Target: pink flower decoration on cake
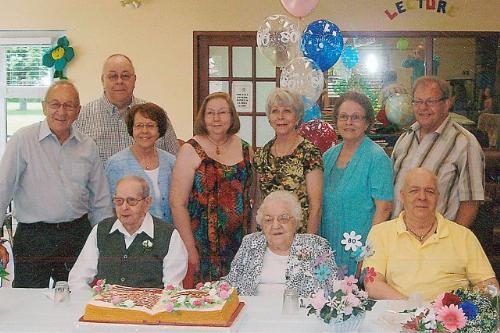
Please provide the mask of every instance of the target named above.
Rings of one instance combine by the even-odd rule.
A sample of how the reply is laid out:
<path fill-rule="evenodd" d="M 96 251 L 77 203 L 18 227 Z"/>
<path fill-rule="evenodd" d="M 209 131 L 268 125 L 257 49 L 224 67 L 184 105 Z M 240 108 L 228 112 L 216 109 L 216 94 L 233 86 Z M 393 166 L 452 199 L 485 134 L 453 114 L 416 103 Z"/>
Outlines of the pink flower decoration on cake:
<path fill-rule="evenodd" d="M 173 303 L 169 301 L 169 303 L 168 301 L 165 305 L 165 311 L 168 312 L 172 312 L 174 308 L 174 304 Z"/>
<path fill-rule="evenodd" d="M 220 289 L 223 290 L 229 291 L 230 287 L 230 285 L 226 282 L 222 282 L 220 285 Z"/>
<path fill-rule="evenodd" d="M 169 284 L 165 287 L 167 288 L 165 289 L 170 291 L 175 289 L 175 287 L 171 284 Z"/>
<path fill-rule="evenodd" d="M 458 308 L 458 306 L 454 305 L 445 306 L 437 312 L 437 320 L 442 321 L 444 326 L 448 331 L 453 332 L 466 326 L 466 321 L 467 321 L 464 313 L 462 309 Z"/>
<path fill-rule="evenodd" d="M 200 282 L 196 284 L 195 288 L 199 290 L 201 290 L 203 288 L 204 284 Z"/>
<path fill-rule="evenodd" d="M 96 281 L 96 286 L 103 286 L 105 284 L 105 280 L 101 279 L 100 279 Z"/>
<path fill-rule="evenodd" d="M 203 304 L 201 299 L 195 299 L 194 301 L 193 299 L 192 305 L 198 307 L 199 307 Z"/>
<path fill-rule="evenodd" d="M 221 290 L 219 294 L 220 298 L 222 298 L 224 300 L 228 298 L 229 298 L 230 295 L 228 291 L 226 290 Z"/>
<path fill-rule="evenodd" d="M 102 286 L 98 285 L 97 284 L 94 288 L 95 292 L 99 294 L 100 293 L 102 292 Z"/>
<path fill-rule="evenodd" d="M 211 298 L 209 297 L 205 297 L 203 298 L 204 302 L 205 302 L 209 304 L 211 304 L 215 301 Z"/>
<path fill-rule="evenodd" d="M 116 295 L 111 298 L 111 303 L 114 305 L 116 305 L 122 302 L 122 299 L 120 298 L 121 297 Z"/>

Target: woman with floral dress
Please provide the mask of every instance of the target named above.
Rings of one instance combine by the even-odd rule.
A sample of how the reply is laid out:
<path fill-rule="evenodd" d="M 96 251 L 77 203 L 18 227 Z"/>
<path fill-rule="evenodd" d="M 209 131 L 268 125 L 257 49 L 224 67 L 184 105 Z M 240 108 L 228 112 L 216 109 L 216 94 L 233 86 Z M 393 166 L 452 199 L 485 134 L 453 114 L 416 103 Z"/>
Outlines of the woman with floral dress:
<path fill-rule="evenodd" d="M 184 144 L 179 151 L 174 168 L 170 197 L 171 208 L 174 222 L 187 248 L 190 268 L 194 271 L 194 283 L 217 280 L 229 272 L 230 264 L 240 245 L 243 237 L 251 230 L 250 189 L 252 181 L 251 149 L 249 145 L 235 134 L 239 131 L 240 123 L 234 104 L 228 94 L 219 92 L 211 94 L 205 98 L 194 124 L 195 136 Z"/>
<path fill-rule="evenodd" d="M 277 88 L 270 93 L 267 99 L 266 112 L 270 124 L 275 131 L 275 137 L 264 146 L 256 151 L 254 158 L 254 165 L 257 172 L 261 197 L 265 197 L 273 191 L 282 190 L 290 191 L 298 197 L 301 204 L 304 222 L 298 233 L 317 233 L 319 229 L 321 211 L 323 172 L 323 165 L 320 150 L 306 139 L 299 135 L 297 129 L 302 120 L 304 111 L 304 105 L 301 98 L 298 94 L 281 88 Z"/>

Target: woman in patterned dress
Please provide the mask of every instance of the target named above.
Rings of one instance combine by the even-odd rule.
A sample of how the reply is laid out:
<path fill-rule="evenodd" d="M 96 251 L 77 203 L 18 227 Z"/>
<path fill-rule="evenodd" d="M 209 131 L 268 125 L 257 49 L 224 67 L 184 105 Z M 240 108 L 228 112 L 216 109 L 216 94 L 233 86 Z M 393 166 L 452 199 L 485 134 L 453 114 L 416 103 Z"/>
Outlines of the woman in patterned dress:
<path fill-rule="evenodd" d="M 252 154 L 250 146 L 236 135 L 240 128 L 240 122 L 233 102 L 228 94 L 219 92 L 211 94 L 205 98 L 194 124 L 195 136 L 184 144 L 179 151 L 174 168 L 170 197 L 171 208 L 174 222 L 187 248 L 190 267 L 194 272 L 194 282 L 214 281 L 227 274 L 232 260 L 240 245 L 243 237 L 251 230 L 250 191 L 252 180 Z"/>
<path fill-rule="evenodd" d="M 302 120 L 304 111 L 304 105 L 300 96 L 293 92 L 281 88 L 277 88 L 270 93 L 267 99 L 266 112 L 270 124 L 275 131 L 275 137 L 264 146 L 256 151 L 254 158 L 254 165 L 257 172 L 261 197 L 265 197 L 273 191 L 284 190 L 294 193 L 299 199 L 302 209 L 304 224 L 299 228 L 298 233 L 317 233 L 319 229 L 321 212 L 323 177 L 323 167 L 321 154 L 318 148 L 310 142 L 299 135 L 297 129 Z"/>

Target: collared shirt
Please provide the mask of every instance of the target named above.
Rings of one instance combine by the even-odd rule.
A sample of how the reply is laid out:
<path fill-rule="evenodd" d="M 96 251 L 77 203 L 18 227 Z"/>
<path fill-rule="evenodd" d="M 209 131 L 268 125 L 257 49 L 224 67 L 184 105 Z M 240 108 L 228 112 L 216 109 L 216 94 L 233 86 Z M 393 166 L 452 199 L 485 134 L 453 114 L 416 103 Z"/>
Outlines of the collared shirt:
<path fill-rule="evenodd" d="M 124 117 L 126 113 L 120 114 L 117 107 L 115 106 L 104 95 L 100 98 L 90 102 L 82 107 L 78 118 L 74 124 L 84 133 L 92 137 L 98 146 L 99 151 L 99 155 L 104 163 L 113 155 L 133 144 L 133 139 L 128 132 Z M 176 135 L 172 125 L 167 114 L 167 129 L 164 137 L 158 139 L 155 145 L 159 148 L 176 155 L 178 148 L 178 144 Z M 143 104 L 147 102 L 136 97 L 132 96 L 132 100 L 127 109 L 139 104 Z"/>
<path fill-rule="evenodd" d="M 99 252 L 97 244 L 97 225 L 92 230 L 75 264 L 69 274 L 69 284 L 71 290 L 86 289 L 90 289 L 89 285 L 97 274 L 97 270 L 99 257 Z M 187 262 L 188 258 L 185 246 L 177 230 L 174 230 L 171 237 L 168 252 L 163 261 L 163 280 L 164 285 L 171 284 L 175 286 L 180 286 L 187 272 Z M 142 232 L 146 233 L 149 237 L 154 238 L 154 226 L 152 216 L 147 212 L 142 224 L 138 230 L 131 235 L 124 227 L 122 223 L 117 219 L 110 230 L 110 234 L 117 230 L 123 235 L 126 248 L 130 246 L 137 235 L 141 234 Z"/>
<path fill-rule="evenodd" d="M 385 276 L 387 284 L 407 297 L 413 293 L 418 293 L 428 300 L 432 299 L 442 292 L 454 290 L 476 284 L 496 276 L 479 242 L 473 233 L 467 228 L 446 219 L 440 214 L 436 212 L 437 230 L 422 245 L 406 228 L 403 218 L 404 212 L 395 219 L 373 226 L 368 236 L 373 246 L 374 254 L 364 260 L 363 267 L 373 267 L 377 273 Z"/>
<path fill-rule="evenodd" d="M 12 198 L 15 204 L 14 216 L 19 222 L 26 223 L 42 222 L 52 223 L 67 222 L 78 218 L 85 214 L 90 213 L 91 220 L 94 224 L 113 215 L 111 205 L 110 194 L 103 167 L 98 155 L 96 146 L 92 139 L 72 127 L 69 138 L 61 145 L 56 136 L 51 132 L 46 119 L 21 129 L 14 134 L 7 143 L 5 152 L 0 162 L 0 212 L 4 213 Z"/>
<path fill-rule="evenodd" d="M 403 208 L 398 195 L 403 185 L 406 174 L 409 170 L 419 167 L 423 167 L 433 172 L 438 177 L 438 188 L 440 193 L 437 210 L 447 218 L 454 221 L 461 201 L 484 200 L 484 176 L 485 162 L 483 152 L 476 138 L 468 131 L 453 121 L 448 117 L 435 131 L 424 136 L 422 140 L 419 139 L 420 127 L 418 123 L 413 124 L 408 131 L 402 134 L 395 145 L 391 158 L 394 166 L 394 187 L 395 198 L 393 207 L 393 218 L 399 215 Z"/>

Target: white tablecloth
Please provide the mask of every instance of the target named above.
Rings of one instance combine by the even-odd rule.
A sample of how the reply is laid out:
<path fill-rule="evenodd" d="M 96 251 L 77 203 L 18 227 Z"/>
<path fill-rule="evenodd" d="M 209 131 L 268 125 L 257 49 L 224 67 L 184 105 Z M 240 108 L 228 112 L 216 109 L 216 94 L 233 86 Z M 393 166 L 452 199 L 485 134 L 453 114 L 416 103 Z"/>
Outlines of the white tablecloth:
<path fill-rule="evenodd" d="M 245 302 L 245 306 L 232 327 L 228 328 L 181 327 L 136 325 L 123 325 L 84 323 L 77 321 L 83 313 L 84 307 L 90 295 L 80 293 L 71 295 L 71 303 L 64 305 L 54 305 L 47 295 L 51 292 L 47 289 L 20 289 L 0 288 L 0 332 L 126 332 L 163 332 L 170 331 L 207 332 L 270 332 L 274 333 L 283 332 L 323 332 L 324 328 L 320 320 L 315 317 L 308 317 L 305 309 L 300 309 L 298 314 L 291 316 L 285 316 L 281 314 L 281 299 L 277 297 L 240 297 L 241 301 Z M 390 310 L 398 310 L 404 305 L 400 302 L 382 301 L 377 303 L 373 311 L 368 312 L 359 332 L 399 332 L 399 327 L 396 323 L 396 319 Z"/>

